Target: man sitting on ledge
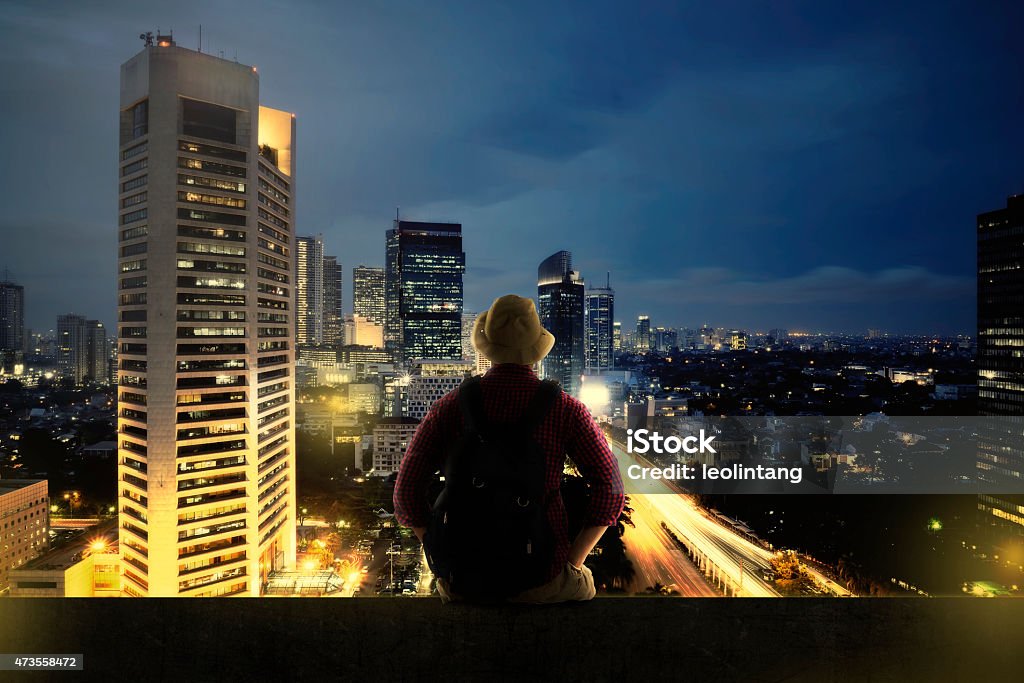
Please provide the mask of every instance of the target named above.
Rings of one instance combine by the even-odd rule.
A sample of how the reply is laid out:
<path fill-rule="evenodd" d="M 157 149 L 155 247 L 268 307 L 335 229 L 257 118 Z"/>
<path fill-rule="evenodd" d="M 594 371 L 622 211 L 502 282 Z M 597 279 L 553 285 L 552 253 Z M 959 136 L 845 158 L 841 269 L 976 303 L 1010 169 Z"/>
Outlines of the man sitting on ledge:
<path fill-rule="evenodd" d="M 584 404 L 564 393 L 556 383 L 539 380 L 532 367 L 549 353 L 556 339 L 541 326 L 533 301 L 512 294 L 498 298 L 475 322 L 472 337 L 474 347 L 494 364 L 483 377 L 474 377 L 435 402 L 413 436 L 399 470 L 394 493 L 395 517 L 422 541 L 443 602 L 453 601 L 550 603 L 592 599 L 595 594 L 593 575 L 583 562 L 609 526 L 616 524 L 625 499 L 617 462 L 600 430 Z M 570 544 L 566 514 L 559 488 L 567 455 L 589 485 L 589 500 L 582 530 Z M 429 493 L 440 469 L 444 476 L 444 490 L 434 499 Z"/>

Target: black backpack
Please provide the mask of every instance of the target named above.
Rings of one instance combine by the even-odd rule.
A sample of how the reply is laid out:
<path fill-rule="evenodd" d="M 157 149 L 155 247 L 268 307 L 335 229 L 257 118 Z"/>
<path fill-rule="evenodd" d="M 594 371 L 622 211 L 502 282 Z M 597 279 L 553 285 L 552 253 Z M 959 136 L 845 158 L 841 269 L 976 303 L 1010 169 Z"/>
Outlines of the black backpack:
<path fill-rule="evenodd" d="M 506 599 L 526 589 L 541 585 L 548 580 L 555 550 L 554 536 L 547 518 L 546 473 L 546 454 L 532 436 L 561 393 L 559 384 L 543 380 L 518 423 L 492 424 L 485 419 L 479 376 L 464 380 L 458 392 L 464 425 L 462 435 L 449 450 L 444 469 L 445 485 L 432 507 L 431 520 L 424 538 L 424 547 L 429 567 L 436 577 L 445 579 L 452 592 L 466 599 L 481 601 Z"/>

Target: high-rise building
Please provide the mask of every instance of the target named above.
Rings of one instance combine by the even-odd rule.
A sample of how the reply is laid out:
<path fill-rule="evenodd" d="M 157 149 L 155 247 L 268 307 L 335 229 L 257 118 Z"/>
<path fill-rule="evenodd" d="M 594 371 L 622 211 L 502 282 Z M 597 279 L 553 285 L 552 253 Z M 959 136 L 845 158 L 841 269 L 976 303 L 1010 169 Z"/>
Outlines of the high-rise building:
<path fill-rule="evenodd" d="M 386 251 L 385 294 L 386 304 L 385 347 L 394 351 L 400 361 L 420 358 L 439 359 L 458 359 L 462 358 L 461 325 L 465 255 L 462 249 L 462 225 L 455 223 L 432 223 L 395 220 L 392 229 L 387 232 Z"/>
<path fill-rule="evenodd" d="M 0 351 L 25 351 L 24 311 L 24 287 L 8 280 L 0 281 Z"/>
<path fill-rule="evenodd" d="M 272 571 L 295 566 L 294 305 L 295 117 L 290 113 L 261 106 L 256 68 L 175 46 L 171 38 L 160 38 L 121 66 L 119 205 L 119 344 L 118 447 L 119 537 L 124 593 L 131 596 L 257 596 Z"/>
<path fill-rule="evenodd" d="M 634 343 L 636 350 L 643 352 L 651 349 L 651 327 L 649 315 L 639 315 L 636 323 Z"/>
<path fill-rule="evenodd" d="M 385 268 L 369 267 L 361 265 L 353 269 L 353 308 L 354 314 L 379 325 L 383 326 L 386 320 L 385 287 Z"/>
<path fill-rule="evenodd" d="M 610 286 L 610 274 L 605 287 L 593 287 L 587 290 L 585 302 L 585 313 L 587 344 L 586 349 L 586 367 L 588 371 L 594 370 L 611 369 L 614 365 L 614 291 Z"/>
<path fill-rule="evenodd" d="M 309 237 L 297 236 L 296 241 L 295 306 L 297 326 L 296 331 L 296 344 L 301 345 L 318 345 L 324 342 L 324 298 L 325 294 L 324 259 L 324 246 L 322 236 Z"/>
<path fill-rule="evenodd" d="M 573 270 L 571 252 L 559 251 L 542 261 L 538 268 L 538 312 L 541 323 L 555 338 L 554 346 L 542 362 L 542 373 L 544 377 L 558 381 L 566 392 L 574 396 L 578 396 L 585 365 L 586 336 L 584 320 L 584 281 L 579 272 Z"/>
<path fill-rule="evenodd" d="M 618 351 L 622 350 L 623 343 L 622 334 L 622 325 L 620 321 L 613 322 L 612 332 L 613 350 Z"/>
<path fill-rule="evenodd" d="M 977 317 L 978 412 L 985 416 L 1011 416 L 981 423 L 978 444 L 978 471 L 980 479 L 1001 488 L 1008 484 L 1018 491 L 1024 472 L 1024 358 L 1019 350 L 1024 347 L 1024 273 L 1019 266 L 1024 254 L 1024 194 L 1008 197 L 1006 208 L 980 214 L 977 218 Z M 998 546 L 1008 537 L 1024 535 L 1024 495 L 983 495 L 978 499 L 983 522 L 992 527 L 991 542 Z"/>
<path fill-rule="evenodd" d="M 335 256 L 325 256 L 323 262 L 324 295 L 323 300 L 323 344 L 333 346 L 345 344 L 344 333 L 343 294 L 342 286 L 343 274 L 342 265 Z"/>
<path fill-rule="evenodd" d="M 61 376 L 70 379 L 76 384 L 91 382 L 106 383 L 108 379 L 109 352 L 106 337 L 106 331 L 102 323 L 74 314 L 58 315 L 57 328 L 58 369 Z"/>

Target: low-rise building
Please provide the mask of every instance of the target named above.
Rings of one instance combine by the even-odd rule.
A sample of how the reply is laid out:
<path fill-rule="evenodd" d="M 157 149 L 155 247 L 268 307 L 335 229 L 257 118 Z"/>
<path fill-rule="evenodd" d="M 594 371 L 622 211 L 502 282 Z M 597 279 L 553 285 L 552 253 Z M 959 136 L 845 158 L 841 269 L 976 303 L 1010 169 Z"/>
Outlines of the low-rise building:
<path fill-rule="evenodd" d="M 10 579 L 12 597 L 119 597 L 121 590 L 120 563 L 117 547 L 117 520 L 113 519 L 85 531 L 75 539 L 49 551 L 11 572 Z"/>
<path fill-rule="evenodd" d="M 383 418 L 375 427 L 373 433 L 373 440 L 372 475 L 386 477 L 398 470 L 409 444 L 420 420 L 406 417 Z"/>
<path fill-rule="evenodd" d="M 0 484 L 0 593 L 6 591 L 9 585 L 9 574 L 37 556 L 48 548 L 49 512 L 48 481 L 44 480 L 25 480 L 1 479 Z"/>

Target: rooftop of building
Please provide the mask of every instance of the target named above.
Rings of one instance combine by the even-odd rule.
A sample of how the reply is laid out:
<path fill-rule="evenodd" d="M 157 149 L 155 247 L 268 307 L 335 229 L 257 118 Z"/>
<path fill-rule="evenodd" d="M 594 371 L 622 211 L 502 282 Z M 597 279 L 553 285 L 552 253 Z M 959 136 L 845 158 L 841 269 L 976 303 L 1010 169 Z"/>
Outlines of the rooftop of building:
<path fill-rule="evenodd" d="M 416 418 L 401 416 L 403 417 L 389 417 L 383 418 L 378 421 L 377 426 L 415 425 L 417 425 L 420 421 Z"/>
<path fill-rule="evenodd" d="M 84 532 L 67 542 L 60 545 L 33 559 L 18 569 L 18 571 L 29 571 L 66 570 L 80 561 L 90 549 L 94 550 L 93 545 L 99 541 L 103 542 L 103 551 L 112 548 L 117 544 L 117 530 L 118 520 L 114 518 L 84 530 Z"/>
<path fill-rule="evenodd" d="M 16 491 L 19 491 L 34 484 L 44 483 L 48 480 L 42 479 L 0 479 L 0 495 L 2 495 Z"/>

